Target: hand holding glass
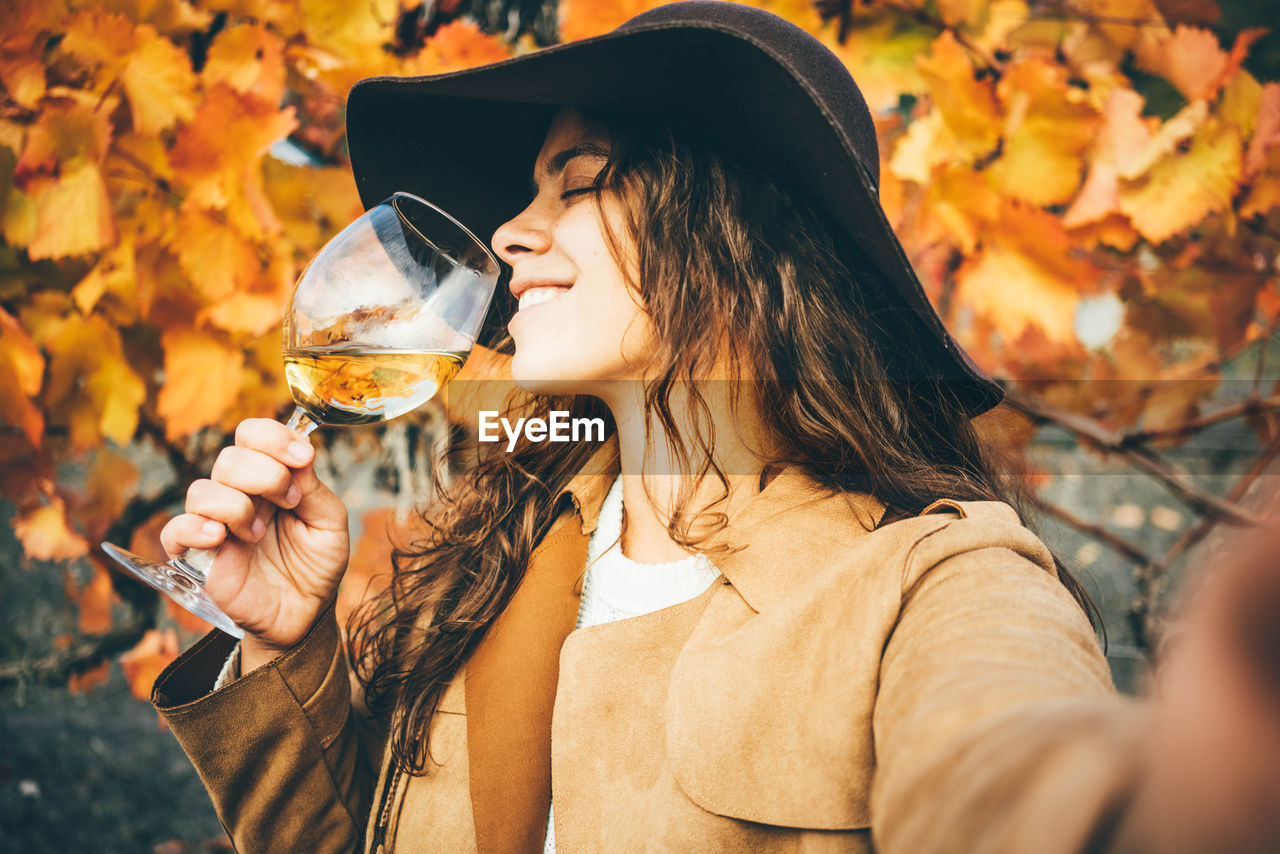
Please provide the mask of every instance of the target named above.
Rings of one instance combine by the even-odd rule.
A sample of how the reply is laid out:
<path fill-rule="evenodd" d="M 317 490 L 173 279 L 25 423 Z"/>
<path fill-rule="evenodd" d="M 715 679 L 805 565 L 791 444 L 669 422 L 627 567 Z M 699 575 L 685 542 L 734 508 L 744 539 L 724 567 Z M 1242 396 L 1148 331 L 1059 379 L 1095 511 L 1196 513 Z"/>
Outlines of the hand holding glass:
<path fill-rule="evenodd" d="M 282 328 L 286 378 L 297 405 L 287 425 L 298 437 L 307 437 L 317 426 L 378 423 L 405 414 L 431 399 L 460 370 L 480 331 L 499 277 L 499 263 L 478 238 L 446 213 L 413 195 L 398 193 L 359 217 L 323 247 L 297 281 Z M 106 542 L 101 547 L 127 571 L 233 637 L 245 634 L 208 596 L 204 589 L 216 551 L 191 549 L 166 563 L 158 563 Z"/>

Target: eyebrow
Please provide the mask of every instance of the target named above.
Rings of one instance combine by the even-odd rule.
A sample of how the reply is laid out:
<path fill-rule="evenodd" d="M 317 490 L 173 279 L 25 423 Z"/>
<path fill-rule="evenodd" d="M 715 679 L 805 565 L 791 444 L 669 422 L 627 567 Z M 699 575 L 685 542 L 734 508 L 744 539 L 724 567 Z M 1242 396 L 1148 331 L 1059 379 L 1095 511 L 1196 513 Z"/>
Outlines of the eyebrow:
<path fill-rule="evenodd" d="M 545 175 L 548 179 L 553 178 L 560 174 L 571 160 L 580 156 L 592 156 L 606 158 L 611 154 L 608 148 L 597 143 L 589 141 L 584 141 L 561 151 L 551 157 L 548 162 Z M 530 180 L 529 187 L 529 192 L 535 196 L 538 191 L 538 183 L 535 177 Z"/>

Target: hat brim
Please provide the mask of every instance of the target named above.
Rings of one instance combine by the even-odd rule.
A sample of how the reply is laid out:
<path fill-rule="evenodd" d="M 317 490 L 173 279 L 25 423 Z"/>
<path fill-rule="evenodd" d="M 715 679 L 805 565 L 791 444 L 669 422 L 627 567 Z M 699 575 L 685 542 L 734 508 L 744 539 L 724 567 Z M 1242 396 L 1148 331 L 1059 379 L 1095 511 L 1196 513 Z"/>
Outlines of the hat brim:
<path fill-rule="evenodd" d="M 555 110 L 562 105 L 603 107 L 662 120 L 761 170 L 830 216 L 883 282 L 858 281 L 892 349 L 899 348 L 912 377 L 924 376 L 949 382 L 972 415 L 999 403 L 1004 392 L 971 361 L 942 325 L 881 208 L 873 180 L 857 158 L 853 145 L 799 71 L 744 32 L 707 23 L 683 21 L 634 26 L 458 72 L 420 77 L 377 77 L 359 81 L 349 93 L 346 118 L 349 154 L 360 198 L 367 209 L 399 190 L 414 193 L 446 209 L 488 243 L 496 229 L 526 206 L 531 169 Z M 501 286 L 482 341 L 495 338 L 516 308 L 506 288 Z"/>

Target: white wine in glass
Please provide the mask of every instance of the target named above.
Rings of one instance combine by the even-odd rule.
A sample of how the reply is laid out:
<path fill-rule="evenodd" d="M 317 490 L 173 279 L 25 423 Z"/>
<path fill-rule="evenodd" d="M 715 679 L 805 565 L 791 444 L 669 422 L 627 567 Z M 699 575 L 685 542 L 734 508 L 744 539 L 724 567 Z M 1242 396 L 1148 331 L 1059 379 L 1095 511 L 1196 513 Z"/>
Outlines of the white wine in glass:
<path fill-rule="evenodd" d="M 501 271 L 496 258 L 474 234 L 442 210 L 411 194 L 397 193 L 351 223 L 324 246 L 298 279 L 283 326 L 285 372 L 296 406 L 287 426 L 303 439 L 320 425 L 343 426 L 376 423 L 406 414 L 434 397 L 461 369 L 481 329 Z M 214 566 L 216 550 L 193 550 L 162 564 L 106 542 L 101 547 L 124 569 L 230 635 L 243 638 L 243 631 L 205 594 L 204 586 Z"/>

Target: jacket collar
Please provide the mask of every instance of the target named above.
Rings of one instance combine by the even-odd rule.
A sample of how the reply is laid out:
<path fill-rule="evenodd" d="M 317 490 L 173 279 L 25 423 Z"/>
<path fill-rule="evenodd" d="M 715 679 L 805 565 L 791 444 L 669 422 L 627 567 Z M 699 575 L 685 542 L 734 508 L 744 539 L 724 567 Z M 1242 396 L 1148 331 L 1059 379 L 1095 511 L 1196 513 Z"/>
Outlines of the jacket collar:
<path fill-rule="evenodd" d="M 762 490 L 731 512 L 727 524 L 704 544 L 717 567 L 756 613 L 784 594 L 794 580 L 789 570 L 821 564 L 826 554 L 848 545 L 845 533 L 869 532 L 878 525 L 887 508 L 871 495 L 833 491 L 816 482 L 801 466 L 793 465 L 782 468 Z M 577 512 L 583 536 L 595 532 L 603 500 L 621 468 L 617 436 L 610 436 L 557 495 L 557 500 L 568 494 Z M 786 561 L 778 558 L 783 554 L 790 556 Z M 857 527 L 850 531 L 851 520 Z"/>

